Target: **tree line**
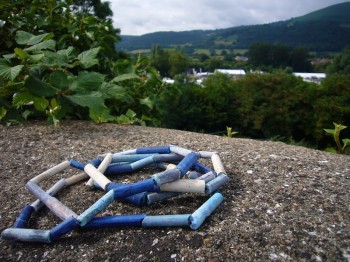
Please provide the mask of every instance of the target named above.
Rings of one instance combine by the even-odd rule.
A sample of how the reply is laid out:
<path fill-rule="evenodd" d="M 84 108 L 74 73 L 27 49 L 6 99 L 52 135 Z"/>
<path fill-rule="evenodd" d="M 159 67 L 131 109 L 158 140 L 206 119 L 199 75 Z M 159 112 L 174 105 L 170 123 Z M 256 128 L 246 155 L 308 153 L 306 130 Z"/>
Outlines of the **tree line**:
<path fill-rule="evenodd" d="M 302 142 L 311 146 L 324 149 L 331 140 L 325 136 L 323 128 L 331 127 L 333 122 L 346 124 L 350 122 L 350 74 L 334 74 L 328 77 L 321 85 L 305 82 L 300 78 L 282 71 L 275 72 L 262 74 L 251 73 L 239 79 L 233 79 L 226 75 L 217 73 L 206 78 L 202 86 L 188 80 L 177 83 L 169 87 L 162 98 L 162 106 L 161 122 L 164 127 L 198 132 L 226 134 L 226 127 L 231 127 L 243 137 L 250 137 L 258 139 L 269 139 L 273 138 L 289 142 Z M 349 136 L 349 131 L 343 133 Z"/>
<path fill-rule="evenodd" d="M 157 69 L 162 76 L 174 78 L 177 75 L 185 72 L 193 68 L 207 72 L 212 72 L 216 69 L 223 68 L 239 68 L 248 71 L 257 71 L 271 72 L 277 69 L 281 69 L 290 72 L 325 72 L 330 73 L 339 71 L 339 68 L 333 66 L 342 64 L 341 67 L 346 66 L 347 60 L 341 59 L 337 57 L 332 65 L 329 63 L 318 65 L 316 69 L 311 63 L 313 56 L 307 48 L 300 46 L 291 46 L 280 44 L 262 43 L 258 42 L 251 45 L 247 51 L 243 55 L 249 59 L 246 61 L 236 61 L 237 54 L 224 50 L 217 54 L 214 49 L 209 54 L 202 53 L 191 56 L 187 55 L 184 50 L 179 48 L 165 49 L 158 45 L 153 46 L 149 55 L 151 66 Z M 347 48 L 342 51 L 343 56 L 345 55 Z"/>

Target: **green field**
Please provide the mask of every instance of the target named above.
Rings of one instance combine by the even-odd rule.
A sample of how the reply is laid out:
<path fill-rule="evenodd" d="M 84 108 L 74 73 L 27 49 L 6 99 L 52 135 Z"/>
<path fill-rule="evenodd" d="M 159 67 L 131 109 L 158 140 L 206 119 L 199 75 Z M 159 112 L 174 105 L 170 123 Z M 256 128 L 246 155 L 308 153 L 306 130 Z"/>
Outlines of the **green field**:
<path fill-rule="evenodd" d="M 215 49 L 216 56 L 217 55 L 221 55 L 222 50 L 223 51 L 227 51 L 225 52 L 229 53 L 233 52 L 233 54 L 240 55 L 246 54 L 245 53 L 249 50 L 247 49 L 232 49 L 234 50 L 226 49 Z M 210 50 L 208 49 L 195 49 L 194 54 L 205 54 L 209 56 L 210 54 Z"/>

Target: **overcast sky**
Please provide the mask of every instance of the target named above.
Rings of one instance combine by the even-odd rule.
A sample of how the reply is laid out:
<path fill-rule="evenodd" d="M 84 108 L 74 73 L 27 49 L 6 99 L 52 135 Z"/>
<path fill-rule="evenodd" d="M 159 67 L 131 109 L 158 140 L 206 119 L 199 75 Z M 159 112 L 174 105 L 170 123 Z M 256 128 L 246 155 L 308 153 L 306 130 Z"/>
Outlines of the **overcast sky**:
<path fill-rule="evenodd" d="M 181 31 L 197 29 L 217 29 L 243 25 L 247 25 L 267 23 L 284 20 L 303 15 L 316 10 L 335 4 L 345 2 L 345 0 L 109 0 L 114 14 L 113 19 L 115 28 L 121 28 L 121 35 L 140 35 L 152 32 L 161 31 Z"/>

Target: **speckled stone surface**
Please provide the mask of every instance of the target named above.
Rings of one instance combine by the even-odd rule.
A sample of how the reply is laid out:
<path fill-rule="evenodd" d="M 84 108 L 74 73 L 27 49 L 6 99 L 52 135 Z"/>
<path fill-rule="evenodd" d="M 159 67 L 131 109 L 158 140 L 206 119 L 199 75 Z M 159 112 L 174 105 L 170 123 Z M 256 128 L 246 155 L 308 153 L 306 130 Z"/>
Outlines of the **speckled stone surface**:
<path fill-rule="evenodd" d="M 229 182 L 221 191 L 225 198 L 223 203 L 197 232 L 187 228 L 117 228 L 86 230 L 75 230 L 53 244 L 15 243 L 0 239 L 0 261 L 207 261 L 350 261 L 350 157 L 274 142 L 266 142 L 247 139 L 230 138 L 166 129 L 108 124 L 97 125 L 91 122 L 73 121 L 63 121 L 60 127 L 47 126 L 42 123 L 5 127 L 0 125 L 0 175 L 2 186 L 0 193 L 0 219 L 1 231 L 10 227 L 25 204 L 33 202 L 35 198 L 23 187 L 30 178 L 63 161 L 73 159 L 84 162 L 106 152 L 115 152 L 140 147 L 172 144 L 197 151 L 202 150 L 218 152 L 230 178 Z M 121 202 L 114 202 L 101 215 L 134 214 L 179 214 L 192 213 L 209 197 L 188 194 L 141 209 Z M 81 183 L 60 192 L 57 198 L 79 214 L 102 196 L 104 192 L 89 190 Z M 45 208 L 31 217 L 30 228 L 50 229 L 61 221 Z M 113 181 L 130 182 L 150 177 L 156 170 L 147 169 L 131 175 L 122 175 L 112 178 Z M 71 169 L 42 184 L 46 189 L 61 177 L 67 177 L 79 172 Z"/>

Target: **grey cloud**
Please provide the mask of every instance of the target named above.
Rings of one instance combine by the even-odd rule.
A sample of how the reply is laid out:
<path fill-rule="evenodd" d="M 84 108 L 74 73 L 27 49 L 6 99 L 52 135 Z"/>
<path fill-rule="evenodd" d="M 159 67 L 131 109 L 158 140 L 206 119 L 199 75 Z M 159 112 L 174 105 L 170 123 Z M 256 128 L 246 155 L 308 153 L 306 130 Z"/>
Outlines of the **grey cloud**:
<path fill-rule="evenodd" d="M 222 0 L 165 0 L 161 1 L 157 0 L 147 0 L 141 1 L 137 0 L 110 0 L 112 9 L 114 13 L 114 26 L 121 29 L 123 34 L 128 34 L 139 35 L 151 32 L 160 31 L 178 31 L 198 29 L 213 29 L 255 24 L 268 23 L 281 20 L 285 20 L 308 13 L 321 8 L 338 3 L 344 2 L 344 0 L 283 0 Z"/>

